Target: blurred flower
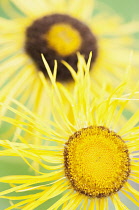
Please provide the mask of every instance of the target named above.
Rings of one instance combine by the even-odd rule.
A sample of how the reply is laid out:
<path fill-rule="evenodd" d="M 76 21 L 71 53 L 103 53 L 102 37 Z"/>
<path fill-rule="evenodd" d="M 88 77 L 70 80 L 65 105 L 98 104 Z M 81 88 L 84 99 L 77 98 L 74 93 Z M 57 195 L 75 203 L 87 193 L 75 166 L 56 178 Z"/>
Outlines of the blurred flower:
<path fill-rule="evenodd" d="M 92 77 L 92 81 L 95 80 L 100 84 L 106 81 L 115 84 L 115 82 L 123 77 L 123 72 L 128 63 L 130 50 L 132 45 L 136 44 L 136 40 L 130 35 L 138 30 L 138 22 L 123 23 L 120 17 L 114 14 L 111 14 L 104 9 L 98 13 L 92 16 L 92 12 L 94 8 L 94 1 L 90 0 L 85 1 L 81 0 L 76 1 L 72 0 L 68 1 L 64 0 L 53 1 L 41 0 L 30 0 L 26 1 L 22 0 L 1 0 L 0 5 L 6 13 L 11 19 L 0 18 L 0 34 L 1 38 L 0 42 L 1 52 L 0 56 L 1 64 L 0 77 L 1 101 L 7 100 L 6 101 L 8 105 L 9 100 L 6 96 L 17 98 L 23 103 L 27 105 L 34 111 L 45 117 L 49 114 L 49 108 L 47 95 L 41 78 L 48 76 L 42 61 L 40 53 L 43 53 L 47 60 L 50 67 L 53 73 L 54 63 L 55 58 L 58 62 L 57 80 L 64 82 L 69 82 L 72 78 L 70 73 L 61 62 L 61 60 L 66 60 L 77 72 L 77 58 L 76 53 L 79 52 L 84 55 L 86 60 L 91 50 L 93 52 L 91 73 Z M 133 67 L 137 66 L 138 60 L 134 55 Z"/>
<path fill-rule="evenodd" d="M 45 209 L 49 210 L 61 208 L 65 210 L 81 208 L 95 209 L 110 209 L 109 204 L 110 199 L 116 209 L 128 209 L 125 204 L 121 201 L 121 192 L 136 205 L 139 206 L 139 192 L 131 186 L 133 181 L 138 185 L 139 171 L 139 155 L 138 151 L 139 143 L 138 137 L 139 133 L 139 127 L 137 126 L 139 115 L 138 111 L 127 121 L 121 125 L 123 112 L 126 108 L 127 102 L 134 93 L 130 93 L 125 101 L 120 100 L 126 87 L 125 82 L 111 92 L 107 99 L 101 91 L 102 96 L 98 100 L 92 93 L 91 78 L 89 74 L 89 63 L 83 68 L 79 70 L 78 75 L 71 68 L 75 82 L 72 93 L 64 85 L 57 83 L 55 75 L 53 75 L 48 67 L 48 72 L 52 85 L 52 89 L 50 89 L 51 100 L 52 120 L 47 119 L 43 120 L 29 110 L 24 106 L 15 100 L 12 101 L 19 106 L 22 111 L 20 112 L 13 108 L 8 106 L 7 108 L 21 117 L 25 119 L 25 121 L 2 116 L 2 120 L 20 128 L 31 135 L 44 141 L 44 144 L 36 145 L 28 143 L 24 137 L 18 136 L 19 143 L 17 143 L 6 140 L 1 140 L 0 145 L 3 149 L 0 153 L 1 156 L 11 156 L 21 157 L 38 175 L 34 176 L 26 175 L 17 175 L 1 177 L 0 182 L 10 184 L 10 188 L 0 192 L 1 198 L 5 198 L 10 200 L 14 203 L 6 210 L 14 209 L 20 207 L 25 210 L 30 210 L 34 209 L 45 202 Z M 31 166 L 31 161 L 38 163 L 41 167 L 38 171 L 32 164 Z M 6 195 L 15 191 L 17 195 Z M 51 198 L 56 199 L 49 203 Z M 32 126 L 36 132 L 32 132 Z M 1 107 L 6 105 L 1 103 Z M 47 145 L 48 141 L 51 144 Z"/>

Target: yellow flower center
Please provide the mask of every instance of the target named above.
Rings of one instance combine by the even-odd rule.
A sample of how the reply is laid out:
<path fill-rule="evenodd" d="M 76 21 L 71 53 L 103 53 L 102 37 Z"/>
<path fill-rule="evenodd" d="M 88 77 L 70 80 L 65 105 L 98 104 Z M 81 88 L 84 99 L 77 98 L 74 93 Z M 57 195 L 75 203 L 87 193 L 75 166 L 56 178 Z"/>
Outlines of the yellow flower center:
<path fill-rule="evenodd" d="M 122 188 L 125 182 L 126 182 L 130 172 L 130 162 L 127 147 L 125 143 L 120 136 L 106 128 L 102 126 L 89 126 L 91 127 L 81 129 L 81 130 L 76 132 L 70 137 L 68 141 L 65 145 L 64 153 L 65 169 L 65 174 L 68 178 L 70 180 L 71 184 L 75 190 L 86 195 L 93 197 L 105 197 L 117 192 Z"/>
<path fill-rule="evenodd" d="M 79 50 L 81 45 L 82 41 L 80 34 L 77 30 L 70 25 L 68 24 L 59 24 L 61 23 L 53 25 L 52 25 L 50 29 L 44 36 L 44 37 L 47 41 L 50 48 L 55 50 L 59 55 L 63 56 L 67 56 L 74 53 L 75 52 Z"/>

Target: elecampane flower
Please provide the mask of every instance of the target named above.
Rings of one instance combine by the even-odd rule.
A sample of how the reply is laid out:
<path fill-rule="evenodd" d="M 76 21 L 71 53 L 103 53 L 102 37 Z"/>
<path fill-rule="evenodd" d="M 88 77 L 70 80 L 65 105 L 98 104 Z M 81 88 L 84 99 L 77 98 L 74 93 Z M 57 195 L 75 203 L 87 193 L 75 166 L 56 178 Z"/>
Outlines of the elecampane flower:
<path fill-rule="evenodd" d="M 67 62 L 77 71 L 77 58 L 76 53 L 79 52 L 84 55 L 86 60 L 91 50 L 93 52 L 91 73 L 93 80 L 98 81 L 101 85 L 102 81 L 101 78 L 106 81 L 111 81 L 114 83 L 123 76 L 123 72 L 127 66 L 129 58 L 129 53 L 133 45 L 137 44 L 136 40 L 130 35 L 138 30 L 138 23 L 134 21 L 130 23 L 123 23 L 122 19 L 115 14 L 111 14 L 104 9 L 106 11 L 100 11 L 93 15 L 94 8 L 99 8 L 94 6 L 95 1 L 89 0 L 86 1 L 82 0 L 73 1 L 75 0 L 57 0 L 59 1 L 51 0 L 50 1 L 44 0 L 30 0 L 26 1 L 22 0 L 0 0 L 0 6 L 11 19 L 0 18 L 0 43 L 1 51 L 0 58 L 1 62 L 0 79 L 0 88 L 2 91 L 1 102 L 8 96 L 20 99 L 22 103 L 26 104 L 36 112 L 45 117 L 47 117 L 49 110 L 47 94 L 44 90 L 44 86 L 40 77 L 40 72 L 43 72 L 43 76 L 48 77 L 48 75 L 41 58 L 41 52 L 45 56 L 53 73 L 54 63 L 55 58 L 58 62 L 58 67 L 57 78 L 59 81 L 66 82 L 71 80 L 72 78 L 70 73 L 61 62 L 61 60 L 65 60 Z M 138 65 L 138 60 L 135 53 L 132 64 L 134 67 Z M 10 101 L 6 98 L 7 103 Z"/>
<path fill-rule="evenodd" d="M 139 128 L 137 125 L 139 117 L 138 110 L 131 118 L 121 125 L 122 116 L 127 104 L 134 92 L 129 93 L 127 100 L 122 101 L 124 90 L 126 87 L 126 80 L 120 86 L 113 90 L 107 98 L 102 91 L 102 97 L 97 99 L 92 92 L 91 79 L 89 73 L 89 63 L 82 68 L 78 74 L 73 71 L 75 82 L 72 93 L 61 84 L 56 82 L 56 78 L 51 73 L 50 68 L 48 71 L 53 88 L 50 89 L 51 99 L 52 121 L 48 119 L 44 120 L 28 110 L 25 106 L 14 100 L 12 101 L 21 108 L 23 112 L 19 112 L 7 105 L 8 109 L 25 119 L 27 121 L 23 121 L 4 116 L 2 116 L 2 120 L 7 122 L 22 129 L 33 136 L 42 139 L 44 143 L 40 145 L 29 144 L 24 137 L 18 136 L 19 142 L 11 142 L 7 140 L 1 140 L 0 143 L 3 149 L 0 153 L 1 156 L 20 157 L 38 174 L 33 176 L 27 175 L 17 175 L 1 177 L 0 182 L 5 183 L 10 183 L 10 188 L 0 192 L 1 198 L 9 199 L 13 204 L 5 210 L 15 209 L 19 207 L 25 210 L 31 210 L 35 209 L 44 203 L 43 208 L 48 210 L 59 209 L 69 210 L 84 209 L 101 209 L 106 210 L 114 208 L 120 210 L 130 210 L 121 199 L 122 194 L 137 206 L 139 206 L 139 191 L 132 186 L 134 182 L 137 188 L 139 181 L 139 152 L 138 154 L 139 142 L 138 138 L 139 132 Z M 34 161 L 42 167 L 38 170 L 30 162 Z M 31 131 L 33 126 L 36 133 Z M 109 206 L 110 199 L 113 207 Z M 1 107 L 6 106 L 2 102 Z M 14 191 L 17 194 L 11 195 Z"/>

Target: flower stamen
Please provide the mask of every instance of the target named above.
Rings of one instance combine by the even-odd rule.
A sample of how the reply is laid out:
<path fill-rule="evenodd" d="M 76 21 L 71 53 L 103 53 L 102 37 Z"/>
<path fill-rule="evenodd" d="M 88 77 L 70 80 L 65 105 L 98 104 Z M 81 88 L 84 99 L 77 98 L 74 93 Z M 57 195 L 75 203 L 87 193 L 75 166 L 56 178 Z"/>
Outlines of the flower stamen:
<path fill-rule="evenodd" d="M 68 141 L 65 145 L 64 153 L 65 169 L 65 176 L 69 179 L 72 186 L 75 190 L 81 193 L 91 197 L 96 197 L 98 198 L 110 196 L 111 194 L 115 193 L 121 189 L 128 178 L 130 171 L 130 161 L 127 147 L 125 143 L 120 136 L 106 128 L 102 126 L 89 126 L 91 127 L 84 128 L 76 132 L 70 137 Z"/>

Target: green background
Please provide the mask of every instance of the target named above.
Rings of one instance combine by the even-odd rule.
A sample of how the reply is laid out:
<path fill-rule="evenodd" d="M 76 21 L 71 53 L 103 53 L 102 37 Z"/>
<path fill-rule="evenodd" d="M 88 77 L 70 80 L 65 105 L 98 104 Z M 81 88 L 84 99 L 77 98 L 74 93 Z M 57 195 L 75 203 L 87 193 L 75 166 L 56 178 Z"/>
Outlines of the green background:
<path fill-rule="evenodd" d="M 97 2 L 105 3 L 109 6 L 117 13 L 123 17 L 127 21 L 132 20 L 139 19 L 139 0 L 102 0 Z M 28 172 L 28 168 L 24 162 L 15 158 L 6 158 L 2 157 L 4 158 L 0 158 L 0 176 L 8 175 L 21 174 L 27 174 L 25 173 L 33 174 L 33 172 L 29 171 Z M 123 197 L 121 198 L 128 207 L 131 210 L 138 210 L 139 208 L 134 206 L 130 201 L 127 201 L 127 199 Z M 4 210 L 6 207 L 10 206 L 9 201 L 2 199 L 0 199 L 0 210 Z M 39 210 L 46 210 L 46 209 L 45 205 L 43 205 L 36 209 Z M 0 186 L 0 190 L 1 192 L 4 186 L 5 188 L 5 185 L 1 184 Z M 4 14 L 0 9 L 0 16 L 4 16 Z M 114 208 L 112 207 L 109 209 L 111 210 Z M 139 38 L 139 35 L 137 35 L 138 36 Z"/>
<path fill-rule="evenodd" d="M 101 2 L 105 3 L 110 6 L 110 7 L 114 9 L 114 11 L 123 17 L 124 17 L 125 20 L 134 20 L 138 18 L 139 20 L 139 1 L 137 0 L 101 0 L 96 2 Z"/>

